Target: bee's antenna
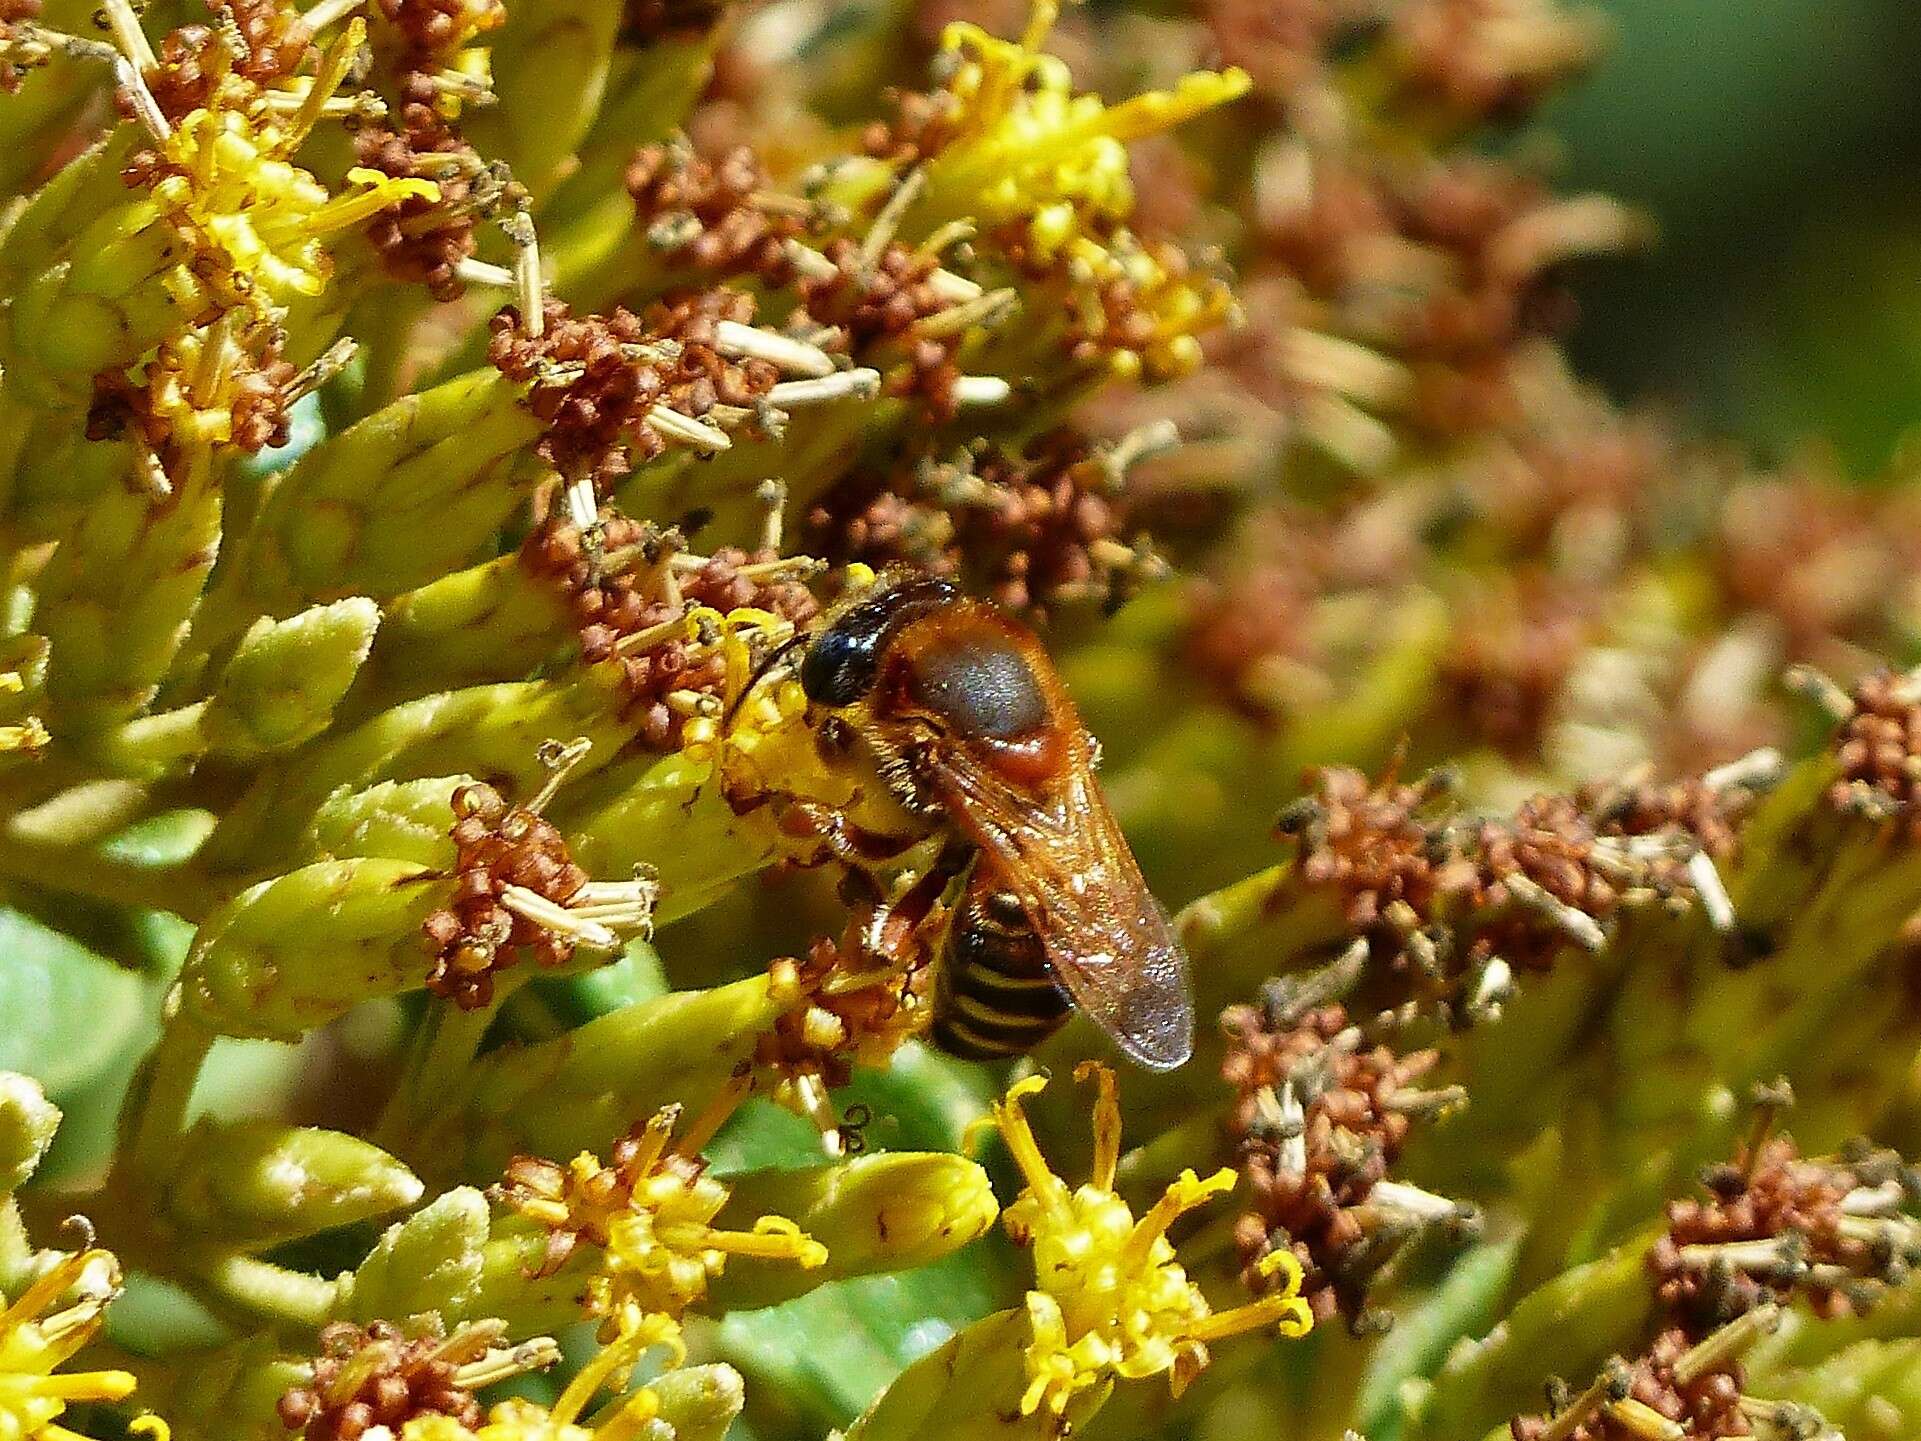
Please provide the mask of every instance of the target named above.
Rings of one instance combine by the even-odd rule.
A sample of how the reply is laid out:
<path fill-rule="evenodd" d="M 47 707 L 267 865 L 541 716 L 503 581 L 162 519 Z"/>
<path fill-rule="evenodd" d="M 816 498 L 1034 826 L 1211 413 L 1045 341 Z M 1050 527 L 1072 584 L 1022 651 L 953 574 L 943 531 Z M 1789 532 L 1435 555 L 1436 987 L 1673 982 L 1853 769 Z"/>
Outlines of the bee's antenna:
<path fill-rule="evenodd" d="M 778 663 L 792 651 L 807 644 L 811 637 L 811 632 L 799 632 L 773 648 L 754 669 L 723 717 L 721 728 L 723 736 L 731 731 L 737 715 L 748 698 Z"/>

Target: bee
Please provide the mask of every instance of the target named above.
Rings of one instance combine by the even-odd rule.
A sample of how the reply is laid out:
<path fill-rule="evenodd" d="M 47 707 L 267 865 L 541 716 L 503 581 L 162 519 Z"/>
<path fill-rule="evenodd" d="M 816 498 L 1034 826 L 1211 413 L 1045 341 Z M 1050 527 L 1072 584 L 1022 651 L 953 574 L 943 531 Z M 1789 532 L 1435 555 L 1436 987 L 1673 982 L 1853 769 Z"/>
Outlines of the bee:
<path fill-rule="evenodd" d="M 836 713 L 871 752 L 889 789 L 908 812 L 944 830 L 971 852 L 936 980 L 932 1036 L 945 1050 L 975 1059 L 1027 1053 L 1077 1009 L 1095 1021 L 1131 1060 L 1158 1071 L 1182 1065 L 1192 1053 L 1193 1021 L 1186 960 L 1166 913 L 1152 895 L 1094 776 L 1097 751 L 1037 636 L 1009 616 L 936 577 L 891 577 L 829 615 L 802 657 L 798 675 L 809 700 Z"/>

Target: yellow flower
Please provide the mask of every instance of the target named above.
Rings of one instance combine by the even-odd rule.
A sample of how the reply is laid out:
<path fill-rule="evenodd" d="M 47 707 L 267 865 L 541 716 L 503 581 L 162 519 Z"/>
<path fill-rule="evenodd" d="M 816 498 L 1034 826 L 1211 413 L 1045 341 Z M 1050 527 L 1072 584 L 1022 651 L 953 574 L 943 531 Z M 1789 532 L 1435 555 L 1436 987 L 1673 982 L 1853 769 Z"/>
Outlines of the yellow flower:
<path fill-rule="evenodd" d="M 356 17 L 327 52 L 299 110 L 286 116 L 266 104 L 261 88 L 236 76 L 226 77 L 204 106 L 184 116 L 156 146 L 163 167 L 150 192 L 162 209 L 223 259 L 227 274 L 215 279 L 227 291 L 216 298 L 233 305 L 255 294 L 275 305 L 323 291 L 331 268 L 322 237 L 357 224 L 410 197 L 438 200 L 438 187 L 425 180 L 390 177 L 365 168 L 348 171 L 349 190 L 336 198 L 310 173 L 291 162 L 327 102 L 342 84 L 365 37 L 365 22 Z"/>
<path fill-rule="evenodd" d="M 0 1436 L 36 1441 L 84 1441 L 57 1421 L 70 1402 L 111 1402 L 125 1399 L 135 1388 L 135 1379 L 128 1371 L 110 1370 L 56 1374 L 58 1368 L 95 1337 L 108 1304 L 119 1288 L 119 1267 L 110 1252 L 94 1249 L 68 1255 L 24 1291 L 0 1316 Z M 77 1300 L 57 1311 L 51 1310 L 69 1292 L 77 1292 Z"/>
<path fill-rule="evenodd" d="M 732 1255 L 789 1261 L 810 1269 L 826 1262 L 826 1250 L 785 1217 L 763 1216 L 749 1232 L 718 1229 L 712 1223 L 731 1195 L 728 1187 L 707 1173 L 699 1151 L 746 1094 L 745 1081 L 732 1084 L 673 1142 L 679 1108 L 667 1108 L 615 1146 L 611 1166 L 584 1151 L 567 1166 L 524 1157 L 511 1164 L 500 1196 L 510 1207 L 551 1232 L 546 1270 L 557 1269 L 582 1241 L 601 1250 L 585 1292 L 586 1310 L 602 1321 L 601 1338 L 639 1349 L 660 1343 L 680 1352 L 679 1328 L 686 1311 L 705 1296 L 710 1278 L 721 1274 Z"/>
<path fill-rule="evenodd" d="M 1125 143 L 1170 128 L 1246 93 L 1251 81 L 1241 70 L 1188 74 L 1173 90 L 1148 92 L 1111 106 L 1094 94 L 1076 93 L 1066 63 L 1041 51 L 1059 12 L 1058 0 L 1036 0 L 1026 33 L 1017 41 L 1001 40 L 975 25 L 959 21 L 944 30 L 939 67 L 948 75 L 942 89 L 949 102 L 940 122 L 940 149 L 929 165 L 924 214 L 934 223 L 973 218 L 988 227 L 1023 222 L 1028 243 L 1040 256 L 1054 256 L 1076 238 L 1126 219 L 1134 204 Z"/>
<path fill-rule="evenodd" d="M 1048 1084 L 1040 1075 L 1018 1082 L 993 1109 L 993 1117 L 1028 1185 L 1003 1216 L 1010 1236 L 1033 1249 L 1038 1286 L 1026 1298 L 1032 1336 L 1024 1357 L 1029 1384 L 1021 1402 L 1021 1414 L 1063 1413 L 1076 1394 L 1116 1377 L 1137 1379 L 1167 1372 L 1175 1395 L 1208 1363 L 1208 1342 L 1273 1324 L 1284 1337 L 1303 1337 L 1313 1321 L 1299 1290 L 1300 1265 L 1285 1251 L 1270 1257 L 1270 1269 L 1286 1273 L 1273 1293 L 1247 1305 L 1215 1313 L 1178 1262 L 1165 1234 L 1176 1217 L 1234 1186 L 1234 1174 L 1225 1169 L 1203 1180 L 1187 1170 L 1139 1221 L 1112 1188 L 1120 1155 L 1121 1121 L 1113 1073 L 1089 1062 L 1076 1070 L 1077 1080 L 1092 1075 L 1100 1089 L 1094 1115 L 1095 1155 L 1091 1181 L 1073 1190 L 1046 1165 L 1020 1103 Z"/>
<path fill-rule="evenodd" d="M 410 1419 L 400 1430 L 401 1441 L 631 1441 L 659 1411 L 656 1393 L 643 1387 L 582 1425 L 579 1416 L 601 1389 L 627 1371 L 646 1345 L 639 1337 L 624 1338 L 602 1349 L 573 1379 L 549 1408 L 518 1397 L 495 1404 L 478 1430 L 471 1430 L 452 1416 L 430 1412 Z"/>

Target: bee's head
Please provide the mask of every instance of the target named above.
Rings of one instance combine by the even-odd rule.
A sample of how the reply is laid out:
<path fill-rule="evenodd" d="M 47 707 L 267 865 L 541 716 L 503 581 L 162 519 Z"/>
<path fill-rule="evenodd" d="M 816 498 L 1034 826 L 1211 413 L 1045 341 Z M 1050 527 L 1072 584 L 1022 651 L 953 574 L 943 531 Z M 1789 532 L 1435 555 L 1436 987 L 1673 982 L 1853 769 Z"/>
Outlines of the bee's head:
<path fill-rule="evenodd" d="M 871 692 L 879 676 L 881 660 L 890 642 L 906 623 L 959 601 L 961 593 L 951 581 L 930 577 L 906 577 L 857 600 L 830 617 L 810 643 L 800 667 L 800 682 L 809 700 L 832 709 L 856 704 Z"/>

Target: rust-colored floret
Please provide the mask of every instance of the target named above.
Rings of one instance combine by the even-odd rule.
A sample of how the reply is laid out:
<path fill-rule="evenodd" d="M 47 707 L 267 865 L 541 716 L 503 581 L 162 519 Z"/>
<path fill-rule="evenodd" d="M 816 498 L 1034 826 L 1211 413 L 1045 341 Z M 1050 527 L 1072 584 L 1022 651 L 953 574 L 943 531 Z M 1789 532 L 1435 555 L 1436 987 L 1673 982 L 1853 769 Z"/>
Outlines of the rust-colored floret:
<path fill-rule="evenodd" d="M 750 323 L 755 310 L 751 295 L 723 288 L 665 299 L 639 315 L 620 306 L 605 315 L 574 316 L 562 301 L 547 300 L 542 335 L 528 336 L 511 306 L 492 317 L 489 359 L 506 377 L 531 384 L 527 404 L 547 429 L 535 449 L 567 479 L 590 476 L 603 495 L 640 460 L 654 459 L 669 443 L 649 416 L 660 405 L 696 421 L 722 405 L 751 411 L 780 379 L 775 367 L 761 360 L 726 358 L 714 346 L 714 326 L 721 320 Z"/>
<path fill-rule="evenodd" d="M 1315 773 L 1312 800 L 1290 810 L 1281 822 L 1282 833 L 1294 836 L 1300 849 L 1297 870 L 1306 884 L 1338 893 L 1345 921 L 1361 932 L 1381 924 L 1390 907 L 1405 906 L 1421 917 L 1431 913 L 1449 877 L 1443 872 L 1446 861 L 1425 823 L 1415 813 L 1434 796 L 1432 785 L 1401 783 L 1392 775 L 1376 786 L 1360 770 L 1333 766 Z"/>
<path fill-rule="evenodd" d="M 1439 1059 L 1431 1049 L 1400 1056 L 1384 1045 L 1367 1046 L 1338 1003 L 1299 1011 L 1272 996 L 1265 1004 L 1230 1007 L 1221 1020 L 1231 1042 L 1222 1073 L 1238 1096 L 1229 1121 L 1251 1205 L 1235 1225 L 1244 1281 L 1258 1292 L 1265 1283 L 1260 1261 L 1277 1246 L 1291 1249 L 1305 1273 L 1301 1293 L 1323 1321 L 1338 1312 L 1353 1321 L 1362 1317 L 1370 1278 L 1392 1257 L 1407 1232 L 1370 1199 L 1405 1145 L 1412 1123 L 1411 1088 Z"/>
<path fill-rule="evenodd" d="M 455 897 L 451 906 L 428 915 L 421 929 L 436 958 L 426 984 L 434 994 L 453 1001 L 463 1009 L 475 1009 L 491 1001 L 495 975 L 531 954 L 538 964 L 555 967 L 570 959 L 575 945 L 568 936 L 542 925 L 502 902 L 508 886 L 520 887 L 562 907 L 588 882 L 587 874 L 572 861 L 564 836 L 534 812 L 510 806 L 493 787 L 478 783 L 461 787 L 454 795 Z"/>
<path fill-rule="evenodd" d="M 232 23 L 230 28 L 190 23 L 167 33 L 157 48 L 157 63 L 144 77 L 161 113 L 172 122 L 207 104 L 215 86 L 229 73 L 263 86 L 296 73 L 314 38 L 297 11 L 275 0 L 227 0 L 218 7 Z M 230 41 L 238 37 L 238 49 Z"/>
<path fill-rule="evenodd" d="M 1120 538 L 1128 528 L 1128 508 L 1108 458 L 1080 432 L 1064 428 L 1040 437 L 1020 453 L 982 443 L 945 460 L 927 456 L 880 479 L 856 473 L 813 507 L 807 518 L 808 550 L 838 563 L 904 564 L 937 574 L 957 576 L 1007 610 L 1032 614 L 1092 597 L 1118 604 L 1152 561 Z"/>
<path fill-rule="evenodd" d="M 830 242 L 824 252 L 835 273 L 801 277 L 796 284 L 804 308 L 813 320 L 843 332 L 834 343 L 865 362 L 879 365 L 886 373 L 889 394 L 916 396 L 935 419 L 950 419 L 955 412 L 955 385 L 961 376 L 953 358 L 965 334 L 932 338 L 914 333 L 917 322 L 945 310 L 953 303 L 931 280 L 939 267 L 937 258 L 892 242 L 877 256 L 868 257 L 854 241 L 843 237 Z M 900 351 L 899 362 L 887 363 L 873 353 L 883 346 Z"/>
<path fill-rule="evenodd" d="M 1470 736 L 1524 762 L 1537 757 L 1563 686 L 1591 631 L 1591 598 L 1572 587 L 1536 582 L 1471 605 L 1442 664 L 1440 678 L 1448 717 L 1458 719 Z"/>
<path fill-rule="evenodd" d="M 664 635 L 636 647 L 622 644 L 626 638 L 655 630 L 686 614 L 691 605 L 725 613 L 742 607 L 766 610 L 803 628 L 819 610 L 815 595 L 791 574 L 743 575 L 743 568 L 777 562 L 777 554 L 725 548 L 668 582 L 667 569 L 676 564 L 677 538 L 611 510 L 602 510 L 592 550 L 579 528 L 557 512 L 543 515 L 521 549 L 522 562 L 562 591 L 579 635 L 582 660 L 593 665 L 616 657 L 622 668 L 622 713 L 641 722 L 635 743 L 651 750 L 668 751 L 677 748 L 688 714 L 667 703 L 670 693 L 720 694 L 726 669 L 719 651 L 680 634 Z"/>
<path fill-rule="evenodd" d="M 1841 774 L 1830 788 L 1830 803 L 1839 808 L 1854 809 L 1864 796 L 1872 802 L 1875 810 L 1921 834 L 1921 711 L 1921 690 L 1910 677 L 1884 671 L 1864 677 L 1849 694 L 1854 708 L 1832 743 Z"/>
<path fill-rule="evenodd" d="M 1668 1230 L 1648 1255 L 1662 1301 L 1699 1333 L 1772 1299 L 1785 1299 L 1799 1290 L 1823 1316 L 1845 1315 L 1871 1302 L 1877 1281 L 1902 1274 L 1914 1263 L 1915 1228 L 1906 1221 L 1855 1214 L 1861 1207 L 1846 1198 L 1875 1191 L 1849 1166 L 1803 1159 L 1790 1137 L 1770 1138 L 1735 1164 L 1714 1167 L 1703 1176 L 1706 1198 L 1671 1201 L 1667 1209 Z M 1891 1175 L 1879 1183 L 1893 1188 L 1888 1211 L 1899 1207 L 1905 1178 Z"/>
<path fill-rule="evenodd" d="M 712 161 L 677 143 L 642 146 L 627 167 L 625 181 L 640 220 L 671 262 L 716 278 L 753 277 L 772 287 L 786 285 L 794 275 L 786 245 L 805 231 L 804 217 L 795 206 L 769 202 L 770 182 L 753 149 L 739 145 Z"/>
<path fill-rule="evenodd" d="M 170 472 L 176 446 L 175 422 L 198 401 L 227 411 L 225 435 L 218 443 L 249 455 L 287 444 L 299 371 L 283 357 L 284 334 L 274 329 L 263 329 L 243 342 L 230 340 L 222 331 L 199 331 L 167 338 L 138 370 L 101 372 L 94 380 L 94 397 L 87 416 L 87 436 L 97 440 L 135 432 Z M 227 369 L 218 395 L 196 396 L 192 375 L 201 362 L 190 346 L 224 346 Z"/>
<path fill-rule="evenodd" d="M 471 1391 L 458 1384 L 457 1370 L 486 1351 L 491 1333 L 477 1326 L 448 1339 L 432 1333 L 409 1337 L 389 1322 L 377 1321 L 364 1328 L 347 1322 L 333 1322 L 320 1331 L 321 1353 L 314 1362 L 312 1381 L 288 1390 L 278 1402 L 278 1416 L 285 1427 L 311 1441 L 356 1441 L 376 1425 L 397 1436 L 408 1421 L 431 1414 L 445 1415 L 469 1430 L 479 1427 L 483 1410 Z"/>
<path fill-rule="evenodd" d="M 1753 1436 L 1753 1429 L 1742 1405 L 1742 1371 L 1738 1362 L 1707 1366 L 1681 1380 L 1675 1368 L 1690 1349 L 1691 1339 L 1678 1327 L 1661 1333 L 1644 1356 L 1629 1365 L 1619 1366 L 1607 1379 L 1599 1404 L 1588 1408 L 1589 1413 L 1569 1427 L 1548 1416 L 1518 1416 L 1509 1424 L 1513 1441 L 1539 1441 L 1550 1435 L 1561 1441 L 1643 1441 L 1650 1433 L 1645 1421 L 1620 1419 L 1614 1408 L 1624 1402 L 1647 1408 L 1657 1417 L 1685 1428 L 1686 1437 L 1716 1441 Z"/>

